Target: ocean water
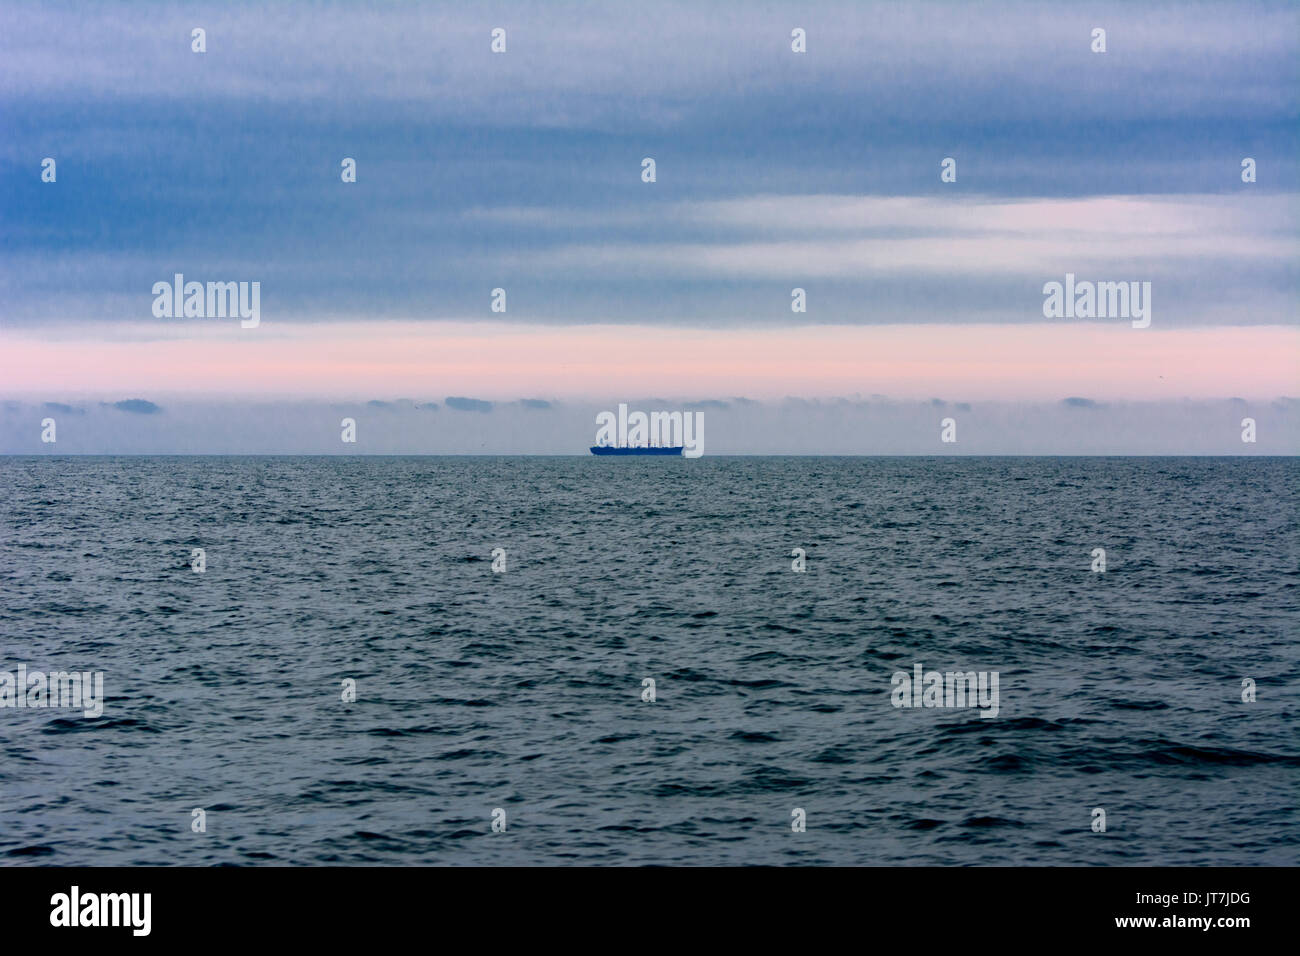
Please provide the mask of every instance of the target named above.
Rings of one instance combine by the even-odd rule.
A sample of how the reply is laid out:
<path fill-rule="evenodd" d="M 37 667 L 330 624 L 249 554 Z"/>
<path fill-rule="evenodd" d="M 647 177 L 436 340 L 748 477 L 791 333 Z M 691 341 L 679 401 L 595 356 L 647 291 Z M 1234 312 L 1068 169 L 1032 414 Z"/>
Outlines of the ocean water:
<path fill-rule="evenodd" d="M 0 458 L 0 669 L 103 671 L 106 702 L 98 720 L 74 710 L 0 708 L 0 861 L 9 864 L 1049 864 L 1297 864 L 1300 755 L 1297 630 L 1300 459 L 834 458 Z M 891 675 L 923 669 L 998 672 L 998 716 L 972 709 L 894 707 Z M 791 571 L 792 548 L 805 549 L 806 572 Z M 1091 571 L 1095 547 L 1106 549 L 1106 573 Z M 191 570 L 191 549 L 206 550 L 206 571 Z M 1094 807 L 1106 811 L 1106 832 L 1092 832 Z M 492 549 L 505 548 L 505 572 L 492 571 Z M 806 812 L 806 833 L 791 830 L 795 807 Z M 193 809 L 205 810 L 206 832 L 192 832 Z M 1243 678 L 1255 680 L 1257 700 L 1243 702 Z M 356 681 L 356 702 L 342 700 L 343 680 Z M 655 680 L 656 700 L 642 701 L 643 679 Z M 495 809 L 505 810 L 505 832 L 491 829 Z"/>

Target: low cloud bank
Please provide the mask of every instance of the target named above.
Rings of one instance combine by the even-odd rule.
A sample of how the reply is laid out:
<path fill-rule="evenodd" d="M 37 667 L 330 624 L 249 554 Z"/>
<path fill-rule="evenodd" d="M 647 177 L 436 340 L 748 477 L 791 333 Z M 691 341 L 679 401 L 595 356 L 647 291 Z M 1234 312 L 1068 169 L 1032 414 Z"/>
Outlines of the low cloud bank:
<path fill-rule="evenodd" d="M 789 399 L 761 403 L 742 398 L 620 399 L 585 403 L 537 399 L 498 401 L 449 397 L 442 402 L 389 399 L 349 402 L 250 402 L 99 396 L 89 400 L 59 396 L 0 401 L 0 455 L 86 454 L 413 454 L 586 454 L 596 435 L 596 414 L 624 402 L 641 411 L 701 409 L 705 418 L 705 455 L 918 455 L 981 454 L 1070 455 L 1292 455 L 1300 453 L 1300 400 L 1291 397 L 1256 403 L 1237 399 L 1154 402 L 1109 402 L 1074 395 L 1043 403 L 967 402 L 957 400 L 895 401 L 879 395 L 866 399 Z M 1254 442 L 1242 441 L 1246 419 L 1253 421 Z M 354 423 L 355 442 L 343 442 L 347 419 Z"/>

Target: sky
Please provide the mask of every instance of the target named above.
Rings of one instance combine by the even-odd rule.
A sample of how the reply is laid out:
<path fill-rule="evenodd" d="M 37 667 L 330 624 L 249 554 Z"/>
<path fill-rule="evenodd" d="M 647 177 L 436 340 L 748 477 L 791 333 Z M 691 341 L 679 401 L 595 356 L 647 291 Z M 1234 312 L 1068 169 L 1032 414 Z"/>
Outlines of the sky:
<path fill-rule="evenodd" d="M 713 447 L 737 451 L 928 449 L 937 439 L 936 402 L 971 406 L 992 447 L 1056 453 L 1208 452 L 1278 454 L 1300 451 L 1300 233 L 1300 8 L 1291 3 L 539 3 L 1 3 L 0 44 L 0 453 L 41 453 L 39 420 L 66 407 L 58 451 L 298 449 L 285 422 L 323 422 L 321 443 L 336 443 L 338 403 L 387 415 L 367 450 L 503 451 L 580 451 L 594 434 L 589 411 L 651 398 L 673 408 L 714 401 Z M 156 316 L 154 286 L 181 273 L 187 281 L 260 283 L 259 320 Z M 1044 285 L 1067 279 L 1144 286 L 1151 323 L 1136 329 L 1128 317 L 1045 317 Z M 858 442 L 825 409 L 863 409 Z M 1250 448 L 1238 438 L 1244 413 L 1271 422 Z M 489 413 L 459 411 L 449 397 L 485 402 Z M 1118 423 L 1149 414 L 1154 435 Z M 491 51 L 493 28 L 505 29 L 505 53 Z M 791 50 L 793 29 L 806 31 L 806 53 Z M 356 182 L 341 180 L 343 159 L 356 160 Z M 955 182 L 940 180 L 943 159 L 955 159 Z M 199 428 L 195 423 L 239 420 L 239 429 Z M 1106 52 L 1093 52 L 1095 27 L 1106 30 Z M 807 311 L 792 312 L 792 289 L 802 289 Z M 192 51 L 194 28 L 205 30 L 205 53 Z M 655 159 L 655 182 L 642 181 L 645 158 Z"/>

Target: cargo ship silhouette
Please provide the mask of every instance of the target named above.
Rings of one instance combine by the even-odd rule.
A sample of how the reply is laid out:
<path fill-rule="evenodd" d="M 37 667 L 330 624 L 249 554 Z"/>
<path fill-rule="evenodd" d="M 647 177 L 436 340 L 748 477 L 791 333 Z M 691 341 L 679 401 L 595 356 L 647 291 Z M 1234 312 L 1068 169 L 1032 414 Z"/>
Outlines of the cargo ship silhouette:
<path fill-rule="evenodd" d="M 595 445 L 590 447 L 590 451 L 594 455 L 628 456 L 633 455 L 679 456 L 683 454 L 684 446 L 639 446 Z"/>
<path fill-rule="evenodd" d="M 703 452 L 703 412 L 651 411 L 628 411 L 628 403 L 619 403 L 617 414 L 612 411 L 603 411 L 596 415 L 596 443 L 589 449 L 594 456 L 675 456 L 687 458 L 699 457 Z"/>

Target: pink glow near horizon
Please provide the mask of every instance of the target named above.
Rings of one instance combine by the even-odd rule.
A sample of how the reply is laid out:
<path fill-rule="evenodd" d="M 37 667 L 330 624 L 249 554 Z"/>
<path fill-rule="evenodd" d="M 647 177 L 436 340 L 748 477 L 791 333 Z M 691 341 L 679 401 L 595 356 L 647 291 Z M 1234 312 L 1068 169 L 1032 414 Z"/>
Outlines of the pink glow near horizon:
<path fill-rule="evenodd" d="M 172 338 L 160 338 L 158 327 L 122 327 L 114 337 L 93 342 L 13 329 L 0 333 L 0 388 L 6 394 L 32 393 L 49 400 L 72 394 L 169 394 L 427 399 L 459 394 L 490 399 L 636 396 L 781 398 L 885 394 L 892 397 L 997 400 L 1056 400 L 1066 396 L 1142 400 L 1237 397 L 1266 399 L 1300 393 L 1300 329 L 1278 325 L 1134 330 L 1126 322 L 1057 324 L 816 326 L 773 329 L 686 329 L 622 325 L 536 326 L 501 323 L 360 321 L 239 328 L 237 324 L 172 326 Z"/>

